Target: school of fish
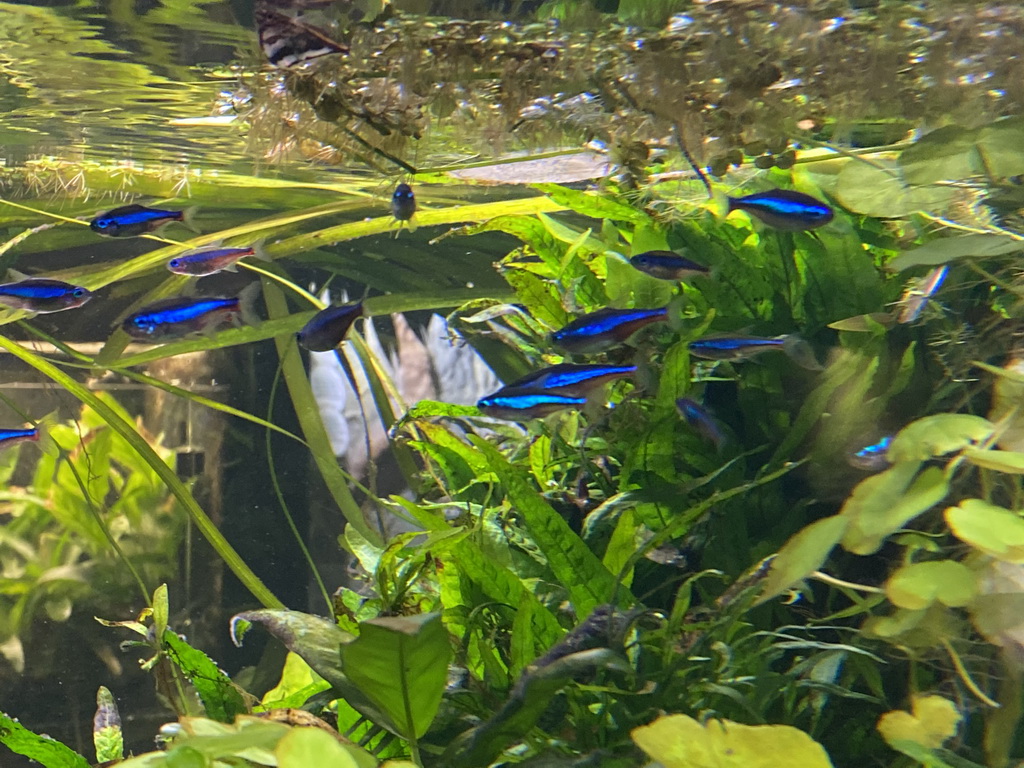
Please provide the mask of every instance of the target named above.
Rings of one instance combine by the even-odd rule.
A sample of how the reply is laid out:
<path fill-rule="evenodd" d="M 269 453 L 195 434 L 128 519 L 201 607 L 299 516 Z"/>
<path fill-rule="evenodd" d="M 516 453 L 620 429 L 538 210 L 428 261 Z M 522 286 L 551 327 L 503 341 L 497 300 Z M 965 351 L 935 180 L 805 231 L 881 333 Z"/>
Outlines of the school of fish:
<path fill-rule="evenodd" d="M 523 422 L 567 409 L 585 409 L 611 382 L 635 376 L 638 365 L 564 362 L 530 373 L 477 401 L 478 410 L 488 417 Z M 226 323 L 247 324 L 258 322 L 251 304 L 259 285 L 255 283 L 236 296 L 178 296 L 147 305 L 123 319 L 122 330 L 134 340 L 159 343 L 217 329 Z M 598 354 L 625 343 L 647 326 L 672 321 L 672 305 L 660 307 L 606 308 L 576 318 L 550 335 L 550 342 L 566 356 Z M 347 47 L 300 20 L 259 2 L 256 13 L 259 41 L 271 66 L 286 69 L 322 56 L 347 52 Z M 782 232 L 809 231 L 828 224 L 835 216 L 830 206 L 812 196 L 794 190 L 774 189 L 727 199 L 727 214 L 739 210 Z M 710 335 L 688 343 L 689 354 L 698 359 L 738 362 L 772 351 L 781 351 L 805 369 L 821 369 L 811 345 L 796 335 L 765 337 L 741 335 Z M 86 288 L 56 280 L 12 273 L 12 282 L 0 284 L 0 305 L 37 314 L 64 311 L 83 306 L 94 295 Z M 150 234 L 174 221 L 191 227 L 192 210 L 165 210 L 132 203 L 103 212 L 89 222 L 90 230 L 105 237 L 128 238 Z M 165 266 L 174 274 L 198 278 L 234 270 L 241 259 L 265 259 L 260 241 L 244 246 L 209 245 L 174 256 Z M 296 335 L 297 343 L 311 351 L 333 351 L 364 311 L 362 302 L 327 307 L 314 315 Z M 656 279 L 676 282 L 713 278 L 711 269 L 670 250 L 649 250 L 627 260 L 636 269 Z M 943 265 L 908 289 L 893 320 L 902 323 L 914 322 L 945 279 L 949 269 Z M 712 415 L 697 399 L 682 397 L 675 403 L 683 420 L 700 437 L 720 450 L 727 437 Z M 417 210 L 416 196 L 408 183 L 399 183 L 391 196 L 391 214 L 400 225 L 410 224 Z M 864 469 L 883 467 L 891 436 L 851 454 L 850 463 Z M 0 448 L 40 438 L 41 426 L 0 431 Z"/>

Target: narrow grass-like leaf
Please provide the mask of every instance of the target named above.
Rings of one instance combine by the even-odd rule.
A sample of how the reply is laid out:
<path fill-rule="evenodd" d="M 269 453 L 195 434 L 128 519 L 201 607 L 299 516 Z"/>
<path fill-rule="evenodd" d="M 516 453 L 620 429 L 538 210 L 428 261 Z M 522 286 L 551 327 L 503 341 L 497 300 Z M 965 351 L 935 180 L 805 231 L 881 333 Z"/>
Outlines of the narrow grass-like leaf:
<path fill-rule="evenodd" d="M 382 543 L 380 533 L 374 530 L 366 523 L 361 510 L 349 488 L 346 475 L 337 463 L 305 370 L 294 335 L 280 336 L 275 339 L 282 371 L 295 411 L 313 458 L 329 491 L 347 522 L 357 528 L 366 539 L 378 545 Z M 280 287 L 268 280 L 264 280 L 264 296 L 271 318 L 279 318 L 288 314 L 287 304 Z"/>
<path fill-rule="evenodd" d="M 53 381 L 70 394 L 97 412 L 112 429 L 123 437 L 160 478 L 183 506 L 198 529 L 229 568 L 262 605 L 272 608 L 284 607 L 281 603 L 248 566 L 231 546 L 174 472 L 155 452 L 136 429 L 102 399 L 52 364 L 27 350 L 13 340 L 0 336 L 0 347 Z"/>

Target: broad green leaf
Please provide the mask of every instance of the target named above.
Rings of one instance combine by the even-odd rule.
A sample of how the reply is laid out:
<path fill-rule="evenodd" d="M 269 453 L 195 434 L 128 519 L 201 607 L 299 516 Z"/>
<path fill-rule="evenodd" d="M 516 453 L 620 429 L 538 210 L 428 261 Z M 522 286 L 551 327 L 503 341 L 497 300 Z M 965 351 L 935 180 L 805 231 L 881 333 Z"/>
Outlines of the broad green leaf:
<path fill-rule="evenodd" d="M 564 207 L 586 216 L 601 219 L 612 219 L 635 222 L 645 222 L 650 218 L 643 211 L 616 201 L 605 195 L 595 194 L 572 189 L 555 184 L 542 184 L 534 184 L 535 188 L 545 193 L 554 201 Z"/>
<path fill-rule="evenodd" d="M 704 725 L 692 718 L 682 714 L 662 716 L 648 725 L 632 730 L 633 740 L 651 759 L 665 768 L 778 768 L 780 760 L 787 765 L 803 768 L 832 768 L 832 764 L 823 747 L 801 730 L 787 725 L 766 725 L 750 726 L 726 720 L 709 719 Z"/>
<path fill-rule="evenodd" d="M 290 650 L 300 656 L 344 698 L 348 704 L 372 721 L 398 735 L 398 726 L 363 693 L 344 673 L 339 652 L 342 646 L 353 641 L 355 636 L 343 630 L 334 623 L 319 617 L 295 611 L 279 610 L 257 610 L 236 614 L 231 620 L 231 638 L 239 646 L 253 623 L 261 624 Z"/>
<path fill-rule="evenodd" d="M 206 654 L 192 647 L 170 629 L 164 631 L 163 642 L 167 655 L 193 685 L 202 700 L 207 717 L 225 723 L 233 722 L 236 716 L 247 712 L 247 707 L 240 691 Z"/>
<path fill-rule="evenodd" d="M 1012 474 L 1024 474 L 1024 453 L 998 450 L 984 450 L 969 448 L 963 452 L 964 457 L 971 463 L 982 468 Z"/>
<path fill-rule="evenodd" d="M 980 165 L 975 146 L 975 131 L 951 124 L 926 134 L 900 154 L 899 163 L 905 179 L 909 184 L 920 185 L 931 184 L 938 181 L 964 179 L 973 175 Z"/>
<path fill-rule="evenodd" d="M 900 568 L 888 580 L 885 585 L 886 594 L 890 601 L 899 607 L 914 610 L 922 609 L 937 601 L 949 607 L 962 607 L 968 605 L 978 593 L 977 581 L 973 571 L 961 563 L 949 560 L 941 560 L 915 563 Z"/>
<path fill-rule="evenodd" d="M 12 751 L 36 761 L 46 768 L 90 768 L 90 762 L 63 744 L 49 737 L 34 734 L 8 715 L 0 712 L 0 743 Z"/>
<path fill-rule="evenodd" d="M 330 684 L 317 674 L 301 656 L 288 650 L 279 681 L 275 687 L 267 691 L 262 698 L 262 709 L 283 708 L 300 708 L 309 698 L 317 693 L 330 688 Z"/>
<path fill-rule="evenodd" d="M 571 529 L 568 524 L 531 486 L 524 472 L 511 464 L 488 442 L 476 436 L 470 436 L 471 441 L 485 457 L 505 488 L 509 501 L 522 517 L 534 542 L 544 554 L 555 576 L 567 591 L 578 616 L 588 615 L 597 605 L 608 601 L 619 595 L 621 601 L 629 602 L 633 599 L 618 586 L 613 575 L 603 566 L 596 556 Z"/>
<path fill-rule="evenodd" d="M 505 269 L 504 275 L 510 286 L 515 290 L 517 298 L 536 319 L 551 328 L 559 328 L 566 324 L 569 316 L 562 305 L 556 287 L 551 283 L 521 269 Z"/>
<path fill-rule="evenodd" d="M 849 522 L 841 540 L 843 547 L 852 553 L 866 555 L 877 551 L 887 537 L 900 529 L 911 520 L 942 501 L 949 489 L 948 481 L 942 470 L 937 467 L 928 467 L 917 476 L 918 461 L 903 461 L 880 473 L 866 479 L 857 485 L 840 512 Z"/>
<path fill-rule="evenodd" d="M 112 693 L 105 686 L 100 686 L 97 692 L 97 708 L 93 722 L 93 739 L 97 762 L 102 763 L 109 761 L 122 760 L 124 756 L 124 746 L 121 719 Z"/>
<path fill-rule="evenodd" d="M 860 214 L 880 218 L 897 218 L 919 211 L 937 212 L 943 210 L 954 196 L 955 190 L 938 187 L 907 187 L 894 170 L 894 163 L 891 168 L 881 167 L 863 162 L 849 162 L 837 177 L 835 194 L 845 208 Z"/>
<path fill-rule="evenodd" d="M 994 429 L 993 425 L 984 418 L 968 414 L 940 414 L 919 419 L 901 430 L 894 439 L 888 451 L 888 456 L 891 462 L 916 461 L 923 461 L 960 450 L 974 443 L 980 443 L 989 437 Z"/>
<path fill-rule="evenodd" d="M 911 741 L 929 749 L 939 748 L 948 739 L 955 735 L 961 716 L 955 704 L 940 696 L 913 696 L 911 713 L 901 710 L 887 712 L 879 719 L 877 727 L 884 739 L 893 747 L 897 741 Z"/>
<path fill-rule="evenodd" d="M 513 621 L 509 645 L 510 662 L 509 675 L 518 676 L 522 674 L 530 662 L 537 658 L 538 652 L 534 628 L 535 602 L 528 593 L 523 593 L 520 598 Z"/>
<path fill-rule="evenodd" d="M 1009 255 L 1024 250 L 1024 239 L 998 234 L 969 234 L 959 236 L 936 239 L 916 248 L 904 252 L 887 263 L 889 269 L 900 271 L 916 266 L 937 266 L 960 258 L 984 258 Z"/>
<path fill-rule="evenodd" d="M 488 598 L 496 602 L 518 605 L 527 595 L 531 602 L 534 619 L 534 629 L 537 643 L 545 647 L 553 645 L 561 638 L 564 632 L 551 610 L 539 602 L 538 598 L 526 587 L 520 577 L 485 553 L 477 542 L 468 539 L 459 542 L 453 552 L 452 563 L 470 580 L 475 583 Z"/>
<path fill-rule="evenodd" d="M 960 502 L 959 506 L 948 508 L 945 513 L 946 522 L 954 535 L 971 546 L 1002 561 L 1016 563 L 1024 563 L 1024 519 L 1014 512 L 988 503 L 979 499 L 968 499 Z"/>
<path fill-rule="evenodd" d="M 1024 119 L 1020 116 L 1013 116 L 997 120 L 985 126 L 978 131 L 977 147 L 983 158 L 985 169 L 995 177 L 1004 178 L 1024 174 Z"/>
<path fill-rule="evenodd" d="M 430 726 L 438 709 L 447 679 L 448 665 L 452 657 L 450 643 L 439 614 L 382 618 L 361 623 L 359 638 L 341 647 L 341 657 L 344 671 L 351 681 L 394 722 L 403 737 L 414 741 L 423 736 Z"/>
<path fill-rule="evenodd" d="M 665 354 L 661 365 L 656 400 L 656 404 L 663 413 L 674 413 L 676 400 L 686 395 L 690 387 L 690 360 L 688 340 L 682 340 L 670 347 Z"/>
<path fill-rule="evenodd" d="M 624 586 L 629 587 L 632 581 L 633 573 L 631 568 L 626 570 L 636 549 L 637 530 L 638 526 L 634 518 L 634 509 L 626 509 L 621 513 L 607 545 L 602 561 L 607 570 L 621 579 Z"/>
<path fill-rule="evenodd" d="M 763 590 L 757 601 L 762 602 L 780 594 L 802 580 L 821 567 L 834 547 L 838 544 L 844 533 L 849 522 L 849 518 L 843 515 L 836 515 L 813 522 L 790 538 L 772 561 L 771 568 L 764 582 Z"/>
<path fill-rule="evenodd" d="M 278 768 L 311 768 L 316 765 L 333 768 L 367 768 L 366 760 L 357 760 L 353 753 L 357 749 L 342 745 L 337 739 L 322 729 L 313 727 L 295 727 L 278 742 L 274 751 Z M 371 768 L 377 764 L 371 757 L 368 764 Z"/>

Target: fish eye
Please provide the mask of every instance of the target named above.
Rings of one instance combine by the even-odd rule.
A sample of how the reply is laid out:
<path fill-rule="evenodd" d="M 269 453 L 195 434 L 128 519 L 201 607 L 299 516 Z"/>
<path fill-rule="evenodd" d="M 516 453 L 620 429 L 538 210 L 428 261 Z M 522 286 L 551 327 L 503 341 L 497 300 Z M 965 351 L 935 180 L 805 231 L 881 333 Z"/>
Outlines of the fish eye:
<path fill-rule="evenodd" d="M 104 229 L 108 228 L 114 224 L 113 220 L 108 218 L 104 218 L 102 219 L 98 219 L 94 222 L 98 228 Z"/>
<path fill-rule="evenodd" d="M 181 263 L 180 259 L 176 258 L 175 258 L 171 260 L 170 259 L 169 266 L 173 268 L 177 268 Z"/>
<path fill-rule="evenodd" d="M 72 292 L 72 296 L 79 298 L 85 295 L 85 290 L 82 288 L 77 288 Z"/>

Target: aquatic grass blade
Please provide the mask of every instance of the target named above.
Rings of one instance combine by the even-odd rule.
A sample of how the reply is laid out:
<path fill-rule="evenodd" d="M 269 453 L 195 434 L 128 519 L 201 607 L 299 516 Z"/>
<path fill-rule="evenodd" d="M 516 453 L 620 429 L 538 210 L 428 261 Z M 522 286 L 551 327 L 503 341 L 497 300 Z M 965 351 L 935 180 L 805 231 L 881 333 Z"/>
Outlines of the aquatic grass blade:
<path fill-rule="evenodd" d="M 229 568 L 259 602 L 269 608 L 280 608 L 284 606 L 241 558 L 172 470 L 155 452 L 135 428 L 99 397 L 52 364 L 25 349 L 18 343 L 0 335 L 0 347 L 53 381 L 70 394 L 94 410 L 113 430 L 127 441 L 136 452 L 154 471 L 183 506 L 198 529 Z"/>
<path fill-rule="evenodd" d="M 327 487 L 347 522 L 352 525 L 368 540 L 378 545 L 382 544 L 381 535 L 366 523 L 363 514 L 348 485 L 347 475 L 337 463 L 314 396 L 294 335 L 275 337 L 283 376 L 305 439 L 310 448 L 311 454 Z M 263 279 L 264 298 L 271 318 L 280 318 L 288 314 L 287 304 L 281 288 L 274 282 Z"/>

